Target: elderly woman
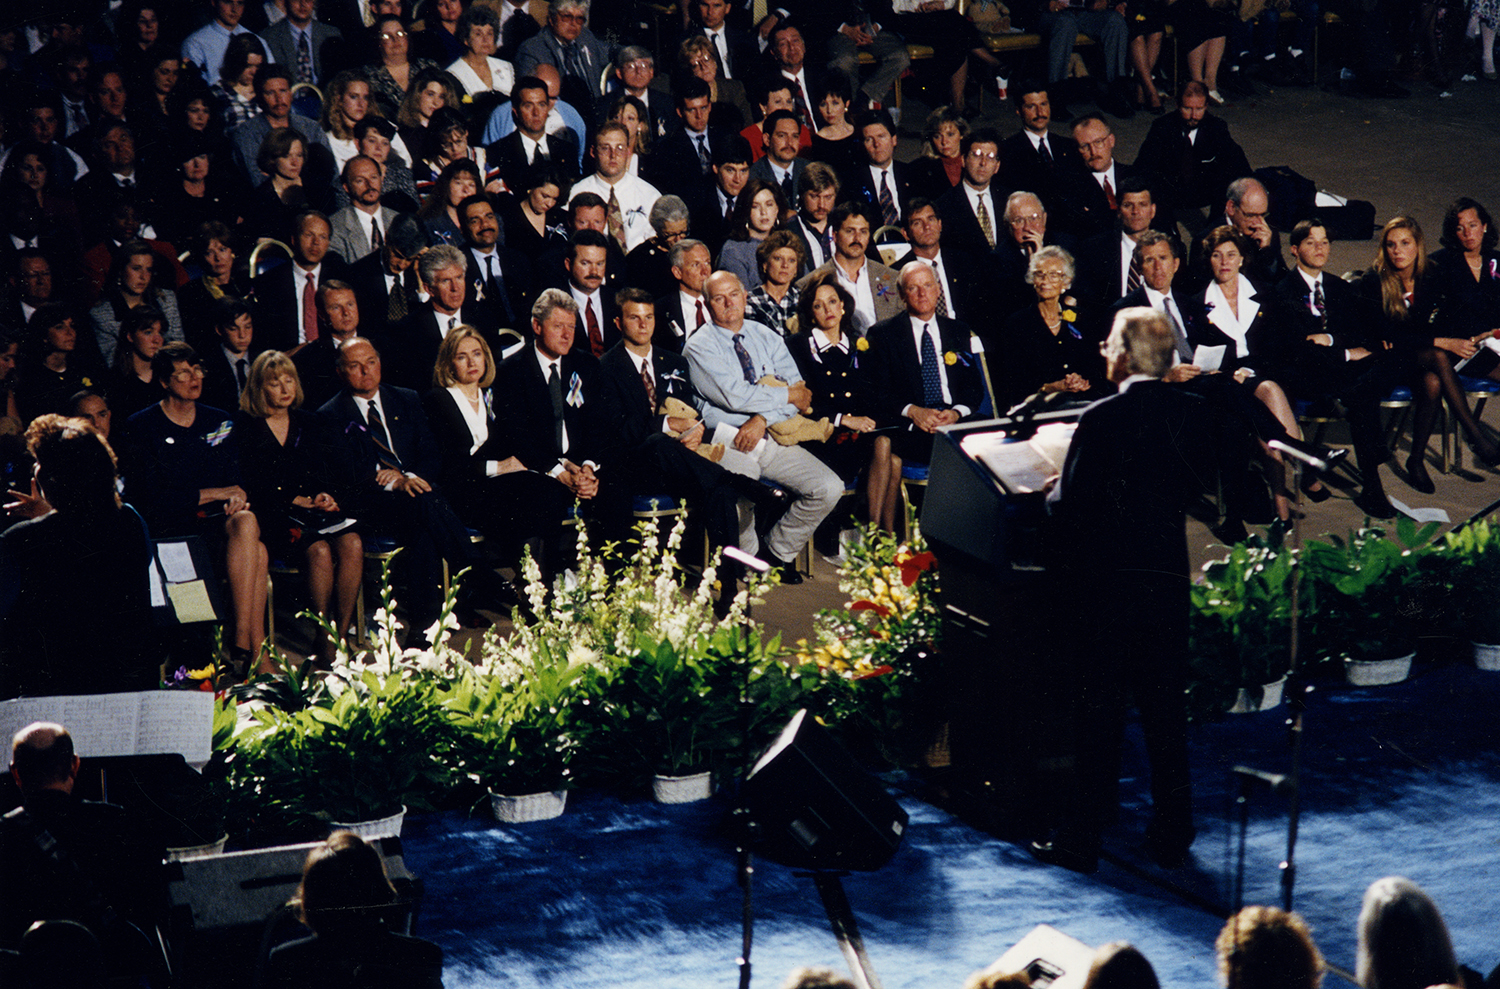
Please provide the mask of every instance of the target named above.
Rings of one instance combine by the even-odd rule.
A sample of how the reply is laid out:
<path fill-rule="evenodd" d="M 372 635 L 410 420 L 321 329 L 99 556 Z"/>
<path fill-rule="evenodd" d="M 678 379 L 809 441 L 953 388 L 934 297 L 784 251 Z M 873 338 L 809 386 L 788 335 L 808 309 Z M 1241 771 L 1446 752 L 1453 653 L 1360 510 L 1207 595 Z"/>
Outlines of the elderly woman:
<path fill-rule="evenodd" d="M 255 34 L 243 33 L 231 37 L 226 50 L 219 81 L 210 88 L 224 127 L 228 129 L 259 116 L 263 111 L 255 99 L 254 79 L 259 67 L 267 61 L 264 45 Z"/>
<path fill-rule="evenodd" d="M 1099 347 L 1103 339 L 1069 293 L 1076 271 L 1073 256 L 1058 246 L 1044 246 L 1031 256 L 1024 279 L 1035 291 L 1036 305 L 1024 307 L 1005 322 L 998 339 L 1005 342 L 996 362 L 1003 368 L 997 394 L 997 411 L 1003 410 L 1035 393 L 1065 392 L 1080 400 L 1092 400 L 1108 392 Z"/>
<path fill-rule="evenodd" d="M 798 303 L 799 323 L 803 331 L 787 339 L 788 346 L 812 395 L 814 415 L 831 418 L 837 430 L 827 442 L 809 444 L 805 447 L 848 482 L 868 467 L 866 498 L 869 521 L 894 533 L 900 497 L 901 459 L 893 454 L 890 435 L 871 436 L 879 424 L 872 414 L 878 403 L 856 345 L 860 338 L 853 328 L 854 301 L 831 272 L 808 284 Z"/>
<path fill-rule="evenodd" d="M 116 354 L 106 387 L 112 409 L 120 412 L 122 421 L 160 400 L 159 390 L 153 382 L 152 359 L 165 343 L 164 316 L 154 308 L 143 306 L 132 310 L 121 320 Z"/>
<path fill-rule="evenodd" d="M 456 80 L 448 72 L 429 70 L 421 73 L 414 79 L 395 116 L 395 122 L 404 144 L 409 148 L 424 148 L 426 131 L 433 113 L 445 107 L 459 107 L 460 95 Z"/>
<path fill-rule="evenodd" d="M 797 235 L 785 230 L 774 230 L 756 247 L 756 260 L 761 283 L 747 295 L 746 318 L 759 322 L 783 336 L 795 333 L 800 293 L 793 283 L 806 261 L 806 249 Z"/>
<path fill-rule="evenodd" d="M 260 354 L 251 365 L 239 406 L 246 415 L 240 453 L 245 487 L 261 521 L 262 539 L 273 558 L 296 561 L 305 575 L 311 609 L 331 624 L 337 636 L 320 635 L 317 662 L 330 665 L 352 619 L 363 571 L 363 545 L 349 514 L 355 468 L 348 462 L 347 449 L 324 418 L 302 408 L 303 392 L 295 365 L 287 355 L 273 349 Z"/>
<path fill-rule="evenodd" d="M 469 97 L 476 97 L 481 93 L 494 92 L 508 97 L 515 80 L 514 67 L 510 62 L 494 57 L 498 47 L 501 26 L 499 16 L 492 7 L 476 3 L 463 12 L 457 21 L 456 35 L 463 47 L 463 55 L 446 67 Z"/>
<path fill-rule="evenodd" d="M 380 16 L 371 27 L 377 51 L 372 66 L 363 77 L 368 80 L 373 108 L 382 116 L 395 116 L 414 78 L 422 72 L 439 68 L 437 64 L 421 57 L 409 57 L 409 34 L 402 19 L 394 16 Z"/>
<path fill-rule="evenodd" d="M 370 81 L 353 70 L 338 73 L 328 85 L 320 123 L 328 138 L 338 171 L 358 152 L 354 131 L 355 126 L 368 115 L 383 117 L 384 113 L 372 103 L 372 89 Z M 410 152 L 397 134 L 392 140 L 392 148 L 406 163 L 413 160 Z"/>
<path fill-rule="evenodd" d="M 226 569 L 231 597 L 230 661 L 237 673 L 247 671 L 259 658 L 265 637 L 268 556 L 260 538 L 260 527 L 241 482 L 238 431 L 231 413 L 199 404 L 204 378 L 200 357 L 185 343 L 172 342 L 161 348 L 153 359 L 153 378 L 162 400 L 135 415 L 127 422 L 126 497 L 140 510 L 155 537 L 198 535 L 206 540 Z"/>
<path fill-rule="evenodd" d="M 688 206 L 679 196 L 663 195 L 653 204 L 648 219 L 655 234 L 630 251 L 626 258 L 627 284 L 644 289 L 657 298 L 676 292 L 677 284 L 673 276 L 670 256 L 671 248 L 688 235 L 690 220 Z"/>
<path fill-rule="evenodd" d="M 1362 989 L 1425 989 L 1431 985 L 1464 985 L 1445 922 L 1434 901 L 1415 883 L 1405 877 L 1391 876 L 1374 881 L 1366 890 L 1358 920 L 1357 980 Z"/>
<path fill-rule="evenodd" d="M 755 178 L 747 181 L 738 197 L 728 223 L 728 235 L 719 256 L 716 268 L 730 271 L 738 275 L 749 292 L 761 285 L 761 275 L 756 256 L 759 247 L 772 232 L 790 208 L 778 184 Z M 839 79 L 848 82 L 842 75 L 834 74 Z"/>
<path fill-rule="evenodd" d="M 143 241 L 130 241 L 116 251 L 114 263 L 102 296 L 89 312 L 100 357 L 106 366 L 113 365 L 122 321 L 130 310 L 143 306 L 155 309 L 165 317 L 166 337 L 171 340 L 183 341 L 183 331 L 175 294 L 170 288 L 158 287 L 155 272 L 159 259 L 150 245 Z"/>
<path fill-rule="evenodd" d="M 677 53 L 678 71 L 682 76 L 696 76 L 709 84 L 712 107 L 710 118 L 710 127 L 738 132 L 754 118 L 743 84 L 739 80 L 724 78 L 720 75 L 718 62 L 714 55 L 711 42 L 700 33 L 687 38 L 679 45 Z"/>

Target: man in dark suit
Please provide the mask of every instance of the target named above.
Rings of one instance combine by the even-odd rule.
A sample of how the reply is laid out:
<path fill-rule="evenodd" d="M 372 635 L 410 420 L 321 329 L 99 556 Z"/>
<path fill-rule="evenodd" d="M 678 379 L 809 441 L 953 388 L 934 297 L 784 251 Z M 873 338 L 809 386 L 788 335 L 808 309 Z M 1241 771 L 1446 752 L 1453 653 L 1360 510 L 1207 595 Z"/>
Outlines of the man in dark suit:
<path fill-rule="evenodd" d="M 1118 194 L 1118 223 L 1116 227 L 1091 237 L 1080 246 L 1077 262 L 1078 275 L 1075 281 L 1075 292 L 1094 306 L 1103 307 L 1111 306 L 1128 293 L 1135 291 L 1142 283 L 1141 270 L 1134 257 L 1139 238 L 1150 229 L 1157 213 L 1150 189 L 1142 179 L 1135 177 L 1121 183 Z"/>
<path fill-rule="evenodd" d="M 1194 348 L 1190 338 L 1197 339 L 1208 320 L 1203 306 L 1201 293 L 1174 292 L 1174 281 L 1182 265 L 1182 249 L 1180 243 L 1160 231 L 1145 231 L 1138 238 L 1134 252 L 1141 274 L 1141 284 L 1127 293 L 1112 306 L 1116 312 L 1126 308 L 1149 308 L 1165 315 L 1173 335 L 1174 351 L 1168 380 L 1176 382 L 1189 380 L 1201 374 L 1201 369 L 1193 364 Z"/>
<path fill-rule="evenodd" d="M 1096 869 L 1101 832 L 1116 812 L 1127 671 L 1145 731 L 1151 774 L 1152 818 L 1147 830 L 1147 849 L 1158 863 L 1169 868 L 1185 862 L 1193 837 L 1186 705 L 1188 590 L 1191 577 L 1185 534 L 1186 513 L 1199 514 L 1205 492 L 1213 492 L 1215 455 L 1201 398 L 1160 381 L 1172 362 L 1173 334 L 1164 317 L 1150 310 L 1132 309 L 1118 313 L 1106 348 L 1107 376 L 1122 389 L 1089 407 L 1080 419 L 1060 478 L 1049 496 L 1061 588 L 1067 587 L 1068 627 L 1080 631 L 1067 655 L 1074 668 L 1069 680 L 1080 686 L 1077 702 L 1078 775 L 1072 805 L 1055 808 L 1060 827 L 1032 842 L 1033 855 L 1084 873 Z"/>
<path fill-rule="evenodd" d="M 727 238 L 730 220 L 737 199 L 747 182 L 753 158 L 747 141 L 741 135 L 727 135 L 711 144 L 713 185 L 695 201 L 686 200 L 693 220 L 691 230 L 694 237 L 707 244 L 711 255 L 716 256 Z"/>
<path fill-rule="evenodd" d="M 920 261 L 929 265 L 939 276 L 940 297 L 936 309 L 936 314 L 982 326 L 989 318 L 992 301 L 988 255 L 974 256 L 966 252 L 955 250 L 943 251 L 943 220 L 932 201 L 921 197 L 911 199 L 906 217 L 905 227 L 911 250 L 893 261 L 890 267 L 899 273 L 909 262 Z"/>
<path fill-rule="evenodd" d="M 418 281 L 412 259 L 427 247 L 425 231 L 415 216 L 403 215 L 395 218 L 388 229 L 384 247 L 361 260 L 351 267 L 347 280 L 354 288 L 361 316 L 363 335 L 372 340 L 378 348 L 383 345 L 391 329 L 419 306 Z"/>
<path fill-rule="evenodd" d="M 289 352 L 317 337 L 316 300 L 316 287 L 326 278 L 346 279 L 349 267 L 330 250 L 331 226 L 326 216 L 316 211 L 305 211 L 294 220 L 293 263 L 281 265 L 254 279 L 253 290 L 255 317 L 264 347 Z"/>
<path fill-rule="evenodd" d="M 519 194 L 524 193 L 528 168 L 545 163 L 557 168 L 569 184 L 578 179 L 578 147 L 570 131 L 565 129 L 549 134 L 546 130 L 547 118 L 552 105 L 545 81 L 535 76 L 524 76 L 516 81 L 511 93 L 511 112 L 517 128 L 512 133 L 489 145 L 486 158 L 498 168 L 507 186 Z"/>
<path fill-rule="evenodd" d="M 520 46 L 539 32 L 541 27 L 530 13 L 527 0 L 499 0 L 497 11 L 501 19 L 501 26 L 496 57 L 514 63 Z"/>
<path fill-rule="evenodd" d="M 669 255 L 672 275 L 676 282 L 677 290 L 654 301 L 653 320 L 656 331 L 655 345 L 661 351 L 680 354 L 689 338 L 712 320 L 704 292 L 706 283 L 713 270 L 710 252 L 706 245 L 695 239 L 684 239 L 673 246 Z"/>
<path fill-rule="evenodd" d="M 472 309 L 480 313 L 484 324 L 491 327 L 522 328 L 530 310 L 532 274 L 529 263 L 521 253 L 499 244 L 500 226 L 490 194 L 482 192 L 463 200 L 457 209 L 464 236 L 467 287 L 466 296 Z"/>
<path fill-rule="evenodd" d="M 574 234 L 570 241 L 565 267 L 568 273 L 567 292 L 574 303 L 577 322 L 575 333 L 569 341 L 573 349 L 599 357 L 619 340 L 613 297 L 606 291 L 608 259 L 607 236 L 596 231 L 585 230 Z"/>
<path fill-rule="evenodd" d="M 1400 380 L 1399 351 L 1383 349 L 1375 329 L 1380 321 L 1346 281 L 1325 272 L 1331 250 L 1326 228 L 1315 219 L 1299 221 L 1288 238 L 1297 265 L 1272 291 L 1273 326 L 1278 332 L 1277 362 L 1283 369 L 1276 378 L 1290 398 L 1318 401 L 1336 397 L 1345 409 L 1357 461 L 1365 483 L 1354 503 L 1369 516 L 1384 519 L 1397 515 L 1385 494 L 1378 469 L 1391 455 L 1381 433 L 1379 403 Z"/>
<path fill-rule="evenodd" d="M 546 289 L 540 294 L 531 311 L 532 343 L 500 363 L 492 389 L 498 428 L 509 441 L 509 451 L 528 468 L 552 476 L 576 497 L 585 516 L 601 524 L 603 540 L 624 540 L 630 535 L 631 511 L 629 492 L 623 477 L 603 468 L 617 458 L 619 424 L 610 418 L 597 360 L 573 341 L 580 317 L 576 301 L 560 289 Z M 616 339 L 620 328 L 612 327 Z"/>
<path fill-rule="evenodd" d="M 468 297 L 468 268 L 464 251 L 451 245 L 440 245 L 424 251 L 417 263 L 418 275 L 429 300 L 411 311 L 405 319 L 393 329 L 388 348 L 393 354 L 392 378 L 413 390 L 424 391 L 431 386 L 433 370 L 439 347 L 446 336 L 459 325 L 470 325 L 480 330 L 494 353 L 500 352 L 499 341 L 494 335 L 496 328 Z"/>
<path fill-rule="evenodd" d="M 518 75 L 532 75 L 537 65 L 553 65 L 562 76 L 561 97 L 576 107 L 586 120 L 592 118 L 601 93 L 603 71 L 611 64 L 611 48 L 586 26 L 589 13 L 588 4 L 582 0 L 554 0 L 549 6 L 546 27 L 520 45 L 516 53 L 515 68 Z"/>
<path fill-rule="evenodd" d="M 680 81 L 675 88 L 674 97 L 675 110 L 679 125 L 654 144 L 645 165 L 643 177 L 660 189 L 667 190 L 689 202 L 699 201 L 704 198 L 714 182 L 712 152 L 713 145 L 727 136 L 726 132 L 708 126 L 712 105 L 710 88 L 707 82 L 694 76 Z"/>
<path fill-rule="evenodd" d="M 367 339 L 354 336 L 340 347 L 338 369 L 344 388 L 318 410 L 344 438 L 359 472 L 356 504 L 352 513 L 381 533 L 393 537 L 403 549 L 393 564 L 401 600 L 410 612 L 409 627 L 417 640 L 436 618 L 442 603 L 442 559 L 448 559 L 455 569 L 473 564 L 481 567 L 464 526 L 450 505 L 426 478 L 436 478 L 441 470 L 440 448 L 431 433 L 417 392 L 383 384 L 381 356 Z"/>
<path fill-rule="evenodd" d="M 1062 225 L 1077 238 L 1084 238 L 1115 229 L 1122 184 L 1140 176 L 1139 169 L 1114 160 L 1115 135 L 1103 118 L 1097 115 L 1086 115 L 1076 119 L 1073 125 L 1073 137 L 1084 166 L 1062 182 L 1054 209 L 1061 212 Z"/>
<path fill-rule="evenodd" d="M 677 43 L 701 35 L 709 40 L 721 77 L 739 80 L 747 85 L 764 68 L 757 40 L 748 32 L 727 24 L 726 20 L 732 5 L 726 0 L 694 0 L 692 7 L 693 20 Z"/>
<path fill-rule="evenodd" d="M 1010 94 L 1023 128 L 1002 142 L 1000 149 L 1002 165 L 999 181 L 1004 188 L 1036 192 L 1050 208 L 1056 209 L 1059 204 L 1055 200 L 1065 184 L 1082 172 L 1083 165 L 1074 142 L 1050 134 L 1049 125 L 1053 118 L 1050 94 L 1045 82 L 1039 79 L 1012 86 Z"/>
<path fill-rule="evenodd" d="M 1211 217 L 1209 223 L 1197 233 L 1191 246 L 1192 268 L 1195 272 L 1206 271 L 1207 266 L 1202 256 L 1202 241 L 1213 229 L 1221 225 L 1233 226 L 1252 247 L 1244 263 L 1243 272 L 1260 286 L 1273 286 L 1288 273 L 1278 234 L 1267 221 L 1270 206 L 1268 192 L 1259 180 L 1244 176 L 1229 183 L 1223 214 L 1218 217 Z"/>
<path fill-rule="evenodd" d="M 340 28 L 315 20 L 315 0 L 286 0 L 286 17 L 262 31 L 259 36 L 270 54 L 270 61 L 285 66 L 290 70 L 294 84 L 305 82 L 320 86 L 337 70 L 338 48 L 343 38 Z"/>
<path fill-rule="evenodd" d="M 834 260 L 835 254 L 833 231 L 829 218 L 836 205 L 840 188 L 840 181 L 832 167 L 823 162 L 811 162 L 804 170 L 796 185 L 796 199 L 797 213 L 784 227 L 802 241 L 808 271 Z"/>
<path fill-rule="evenodd" d="M 950 248 L 980 255 L 992 251 L 998 242 L 1006 192 L 993 181 L 1001 166 L 999 134 L 988 128 L 979 128 L 964 137 L 960 148 L 964 157 L 961 182 L 938 200 L 937 207 L 944 219 L 947 241 Z"/>
<path fill-rule="evenodd" d="M 1188 229 L 1196 229 L 1202 222 L 1204 208 L 1216 203 L 1230 181 L 1252 174 L 1246 154 L 1230 135 L 1228 126 L 1222 119 L 1206 114 L 1207 92 L 1202 83 L 1192 81 L 1184 85 L 1178 104 L 1178 112 L 1156 118 L 1141 146 L 1135 165 L 1160 179 L 1162 189 L 1171 189 L 1171 206 Z"/>
<path fill-rule="evenodd" d="M 228 296 L 214 302 L 211 319 L 213 334 L 219 345 L 207 348 L 201 353 L 204 379 L 200 402 L 206 405 L 231 412 L 240 409 L 239 398 L 248 378 L 249 367 L 256 355 L 253 318 L 249 306 L 237 299 Z"/>
<path fill-rule="evenodd" d="M 900 293 L 908 312 L 873 325 L 868 332 L 871 383 L 881 404 L 880 419 L 887 422 L 908 421 L 907 429 L 894 437 L 895 452 L 904 459 L 920 463 L 930 462 L 933 434 L 938 427 L 956 423 L 977 411 L 983 400 L 983 383 L 977 358 L 971 351 L 969 326 L 938 314 L 939 286 L 931 266 L 915 260 L 901 269 L 899 277 Z"/>
<path fill-rule="evenodd" d="M 302 348 L 292 357 L 303 389 L 305 407 L 318 408 L 334 396 L 343 385 L 337 369 L 339 351 L 343 344 L 359 334 L 360 314 L 354 289 L 349 283 L 329 278 L 316 289 L 320 328 L 319 337 Z"/>
<path fill-rule="evenodd" d="M 566 223 L 570 237 L 585 230 L 607 235 L 607 207 L 604 200 L 596 194 L 584 193 L 574 197 L 569 204 Z M 535 264 L 533 298 L 543 288 L 552 287 L 566 289 L 571 281 L 567 264 L 571 253 L 571 243 L 547 250 Z M 611 296 L 625 285 L 625 275 L 627 271 L 627 257 L 613 237 L 606 236 L 607 256 L 604 289 Z"/>
<path fill-rule="evenodd" d="M 849 188 L 845 190 L 846 197 L 860 199 L 878 220 L 879 226 L 901 225 L 914 192 L 915 175 L 910 165 L 895 160 L 894 154 L 897 142 L 895 127 L 887 110 L 862 112 L 855 120 L 856 133 L 860 135 L 866 159 L 855 172 Z"/>
<path fill-rule="evenodd" d="M 781 188 L 790 203 L 795 201 L 798 189 L 798 179 L 810 163 L 799 157 L 799 136 L 801 128 L 792 112 L 784 109 L 771 112 L 761 123 L 766 153 L 752 164 L 749 173 L 749 178 L 758 178 Z"/>

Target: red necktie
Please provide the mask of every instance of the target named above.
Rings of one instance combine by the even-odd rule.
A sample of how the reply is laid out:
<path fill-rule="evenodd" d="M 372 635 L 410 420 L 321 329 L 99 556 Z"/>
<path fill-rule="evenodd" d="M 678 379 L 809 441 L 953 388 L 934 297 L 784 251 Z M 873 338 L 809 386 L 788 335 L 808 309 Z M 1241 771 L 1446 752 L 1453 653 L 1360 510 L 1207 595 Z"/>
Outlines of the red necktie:
<path fill-rule="evenodd" d="M 1117 209 L 1117 200 L 1109 180 L 1106 176 L 1102 183 L 1102 188 L 1106 197 L 1108 208 L 1113 211 Z"/>
<path fill-rule="evenodd" d="M 706 318 L 702 302 L 701 300 L 695 301 L 696 313 L 696 320 L 695 329 L 701 329 L 706 322 Z"/>
<path fill-rule="evenodd" d="M 309 272 L 306 279 L 302 296 L 304 335 L 305 341 L 310 342 L 316 340 L 318 336 L 318 325 L 316 303 L 316 288 L 314 274 Z"/>
<path fill-rule="evenodd" d="M 586 305 L 586 325 L 591 351 L 596 358 L 604 353 L 604 344 L 599 324 L 595 314 L 591 299 Z"/>

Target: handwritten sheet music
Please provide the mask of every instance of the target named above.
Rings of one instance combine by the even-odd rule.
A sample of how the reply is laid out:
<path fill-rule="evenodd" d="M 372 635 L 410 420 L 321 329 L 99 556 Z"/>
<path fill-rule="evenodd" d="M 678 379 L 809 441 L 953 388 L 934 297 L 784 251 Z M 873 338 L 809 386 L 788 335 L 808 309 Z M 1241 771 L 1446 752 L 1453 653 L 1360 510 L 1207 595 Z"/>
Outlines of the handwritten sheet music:
<path fill-rule="evenodd" d="M 146 691 L 125 693 L 24 698 L 0 702 L 0 739 L 8 740 L 20 729 L 38 720 L 62 724 L 71 733 L 78 756 L 95 757 L 179 753 L 191 764 L 202 765 L 211 757 L 214 694 L 206 691 Z"/>

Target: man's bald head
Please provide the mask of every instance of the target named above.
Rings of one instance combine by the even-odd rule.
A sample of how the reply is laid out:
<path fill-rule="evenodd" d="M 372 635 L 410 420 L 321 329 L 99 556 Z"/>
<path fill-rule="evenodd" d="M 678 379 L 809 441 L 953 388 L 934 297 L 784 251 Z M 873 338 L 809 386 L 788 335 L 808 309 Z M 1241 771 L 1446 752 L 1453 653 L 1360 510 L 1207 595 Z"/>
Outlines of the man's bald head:
<path fill-rule="evenodd" d="M 533 70 L 532 75 L 541 80 L 546 85 L 549 99 L 556 100 L 560 93 L 562 78 L 557 68 L 549 64 L 538 64 Z"/>
<path fill-rule="evenodd" d="M 79 764 L 70 734 L 62 725 L 49 722 L 35 722 L 18 731 L 13 737 L 10 770 L 13 778 L 23 794 L 44 789 L 59 789 L 70 794 Z"/>

